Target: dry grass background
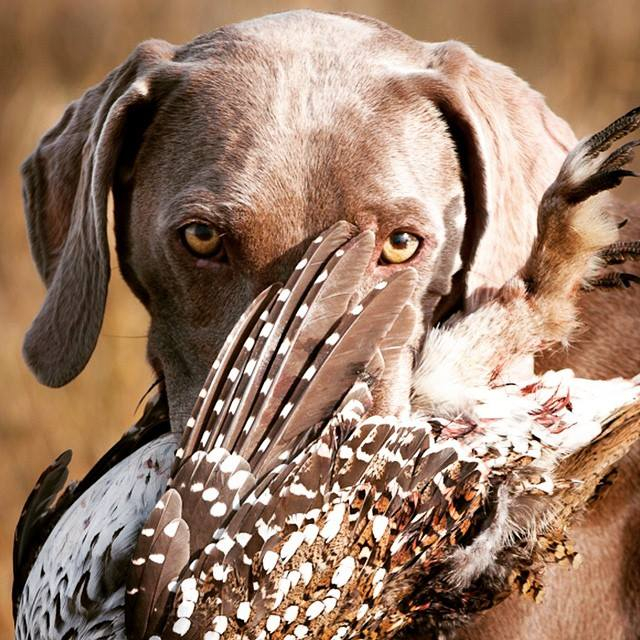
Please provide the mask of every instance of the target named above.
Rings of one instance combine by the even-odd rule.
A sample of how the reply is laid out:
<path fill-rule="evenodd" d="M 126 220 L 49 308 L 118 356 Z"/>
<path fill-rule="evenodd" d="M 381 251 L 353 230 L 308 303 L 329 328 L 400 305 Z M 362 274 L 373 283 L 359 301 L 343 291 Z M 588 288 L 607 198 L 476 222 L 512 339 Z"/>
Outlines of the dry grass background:
<path fill-rule="evenodd" d="M 72 474 L 79 477 L 133 420 L 136 403 L 152 379 L 144 361 L 146 313 L 126 289 L 114 268 L 104 329 L 92 361 L 83 374 L 65 389 L 51 390 L 37 385 L 20 358 L 21 338 L 43 298 L 43 288 L 31 262 L 23 224 L 18 167 L 43 132 L 56 122 L 65 105 L 124 59 L 139 40 L 155 36 L 179 43 L 220 25 L 276 11 L 305 6 L 334 11 L 350 10 L 379 17 L 417 38 L 433 41 L 452 38 L 466 41 L 484 55 L 506 63 L 546 95 L 551 106 L 583 135 L 640 102 L 640 0 L 613 0 L 608 3 L 589 0 L 470 0 L 457 2 L 394 0 L 335 0 L 231 2 L 210 0 L 171 1 L 167 0 L 0 0 L 0 191 L 3 210 L 0 219 L 0 313 L 2 336 L 0 355 L 0 514 L 0 637 L 10 637 L 11 538 L 19 510 L 39 471 L 64 448 L 75 450 Z"/>

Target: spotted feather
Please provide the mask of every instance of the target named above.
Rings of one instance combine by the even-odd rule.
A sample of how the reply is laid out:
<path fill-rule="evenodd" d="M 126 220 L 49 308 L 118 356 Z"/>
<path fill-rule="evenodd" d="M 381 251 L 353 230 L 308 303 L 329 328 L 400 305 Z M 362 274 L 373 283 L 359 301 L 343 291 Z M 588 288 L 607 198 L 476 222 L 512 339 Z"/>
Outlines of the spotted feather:
<path fill-rule="evenodd" d="M 306 428 L 330 416 L 341 396 L 364 370 L 405 305 L 397 302 L 407 300 L 415 284 L 411 272 L 395 276 L 389 283 L 375 288 L 372 294 L 345 316 L 373 249 L 373 235 L 367 232 L 346 243 L 345 226 L 340 224 L 310 248 L 284 289 L 273 289 L 259 297 L 241 319 L 214 365 L 185 430 L 184 445 L 177 451 L 177 460 L 170 483 L 182 500 L 182 516 L 186 522 L 198 523 L 179 557 L 201 554 L 189 571 L 183 572 L 180 585 L 209 572 L 227 582 L 226 591 L 232 590 L 232 581 L 226 579 L 232 556 L 234 573 L 244 575 L 251 564 L 244 550 L 252 536 L 240 527 L 231 539 L 233 515 L 253 500 L 268 507 L 266 496 L 283 476 L 277 455 L 265 459 L 265 452 L 272 449 L 271 435 L 288 435 L 286 446 L 303 450 L 307 435 L 302 428 L 304 419 L 296 409 L 289 420 L 285 408 L 289 399 L 312 406 Z M 174 619 L 166 623 L 190 636 L 200 626 L 185 612 L 193 613 L 193 607 L 184 604 L 183 590 L 179 587 Z M 140 596 L 128 604 L 131 637 L 144 637 L 141 630 L 151 628 L 133 620 L 151 617 Z M 274 417 L 273 396 L 264 392 L 265 381 L 274 382 L 283 398 L 279 414 Z M 130 589 L 142 593 L 141 585 L 160 578 L 133 571 Z M 255 425 L 238 433 L 236 415 L 246 415 L 248 406 L 255 415 Z M 329 385 L 320 404 L 315 399 L 318 388 Z M 304 374 L 315 366 L 320 383 L 314 385 L 313 376 Z M 256 472 L 260 472 L 260 494 L 255 493 Z M 225 605 L 228 609 L 235 599 L 229 594 Z M 297 459 L 292 455 L 288 467 Z"/>
<path fill-rule="evenodd" d="M 188 552 L 189 529 L 182 518 L 182 499 L 176 490 L 169 489 L 157 503 L 140 533 L 127 578 L 125 617 L 131 634 L 136 637 L 147 638 L 157 631 L 167 615 L 166 607 L 167 601 L 171 599 L 180 573 L 189 559 Z"/>

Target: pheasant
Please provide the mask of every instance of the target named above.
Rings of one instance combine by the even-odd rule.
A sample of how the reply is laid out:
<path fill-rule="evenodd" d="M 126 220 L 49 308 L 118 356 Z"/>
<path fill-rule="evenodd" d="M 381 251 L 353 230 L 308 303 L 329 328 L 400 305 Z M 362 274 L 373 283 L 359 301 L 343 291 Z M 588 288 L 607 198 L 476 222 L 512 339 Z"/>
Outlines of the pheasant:
<path fill-rule="evenodd" d="M 639 108 L 575 147 L 543 198 L 539 210 L 539 233 L 526 265 L 491 298 L 469 313 L 431 331 L 415 357 L 411 396 L 397 415 L 376 415 L 376 390 L 385 378 L 403 376 L 403 358 L 416 333 L 417 314 L 411 302 L 416 274 L 409 268 L 376 285 L 362 301 L 355 296 L 375 246 L 373 232 L 357 234 L 345 223 L 339 223 L 312 243 L 285 286 L 273 286 L 261 294 L 239 320 L 213 366 L 182 434 L 166 434 L 155 418 L 128 436 L 81 488 L 66 490 L 57 511 L 48 509 L 65 478 L 66 455 L 43 474 L 22 515 L 16 543 L 17 637 L 127 637 L 133 639 L 220 638 L 386 638 L 416 635 L 438 638 L 518 589 L 538 596 L 545 562 L 555 559 L 571 563 L 577 558 L 566 536 L 566 526 L 601 491 L 616 463 L 640 435 L 640 380 L 582 381 L 566 371 L 522 378 L 513 373 L 521 362 L 549 344 L 568 341 L 576 326 L 575 298 L 579 288 L 628 285 L 636 277 L 619 272 L 601 273 L 603 266 L 639 257 L 640 243 L 616 244 L 616 226 L 602 211 L 597 196 L 633 173 L 628 168 L 635 141 L 604 155 L 610 144 L 640 125 Z M 92 535 L 83 532 L 74 570 L 62 564 L 79 519 L 108 514 L 109 524 L 88 522 Z M 29 572 L 28 547 L 37 544 L 36 522 L 49 534 Z M 143 482 L 131 482 L 130 473 L 142 469 Z M 129 565 L 125 591 L 122 579 L 124 557 Z"/>

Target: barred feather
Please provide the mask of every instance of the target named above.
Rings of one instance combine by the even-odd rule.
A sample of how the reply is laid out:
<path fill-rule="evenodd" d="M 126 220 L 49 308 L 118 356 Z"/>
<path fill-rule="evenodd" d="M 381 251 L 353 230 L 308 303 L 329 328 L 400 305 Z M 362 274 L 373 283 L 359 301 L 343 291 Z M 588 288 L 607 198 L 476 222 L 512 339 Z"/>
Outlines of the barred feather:
<path fill-rule="evenodd" d="M 43 471 L 27 499 L 20 515 L 14 536 L 13 559 L 13 574 L 14 578 L 12 594 L 13 595 L 14 613 L 18 602 L 18 596 L 27 577 L 32 563 L 32 558 L 40 547 L 43 531 L 49 529 L 45 521 L 51 513 L 51 508 L 65 484 L 68 477 L 68 466 L 71 460 L 71 451 L 67 450 L 57 457 L 55 461 Z"/>
<path fill-rule="evenodd" d="M 101 457 L 80 482 L 71 483 L 64 487 L 68 474 L 67 468 L 71 458 L 71 451 L 64 452 L 42 473 L 24 506 L 14 535 L 12 600 L 15 615 L 23 588 L 42 546 L 62 516 L 77 503 L 80 497 L 112 468 L 136 450 L 166 433 L 170 430 L 165 400 L 162 391 L 149 400 L 145 407 L 143 414 L 135 425 Z"/>

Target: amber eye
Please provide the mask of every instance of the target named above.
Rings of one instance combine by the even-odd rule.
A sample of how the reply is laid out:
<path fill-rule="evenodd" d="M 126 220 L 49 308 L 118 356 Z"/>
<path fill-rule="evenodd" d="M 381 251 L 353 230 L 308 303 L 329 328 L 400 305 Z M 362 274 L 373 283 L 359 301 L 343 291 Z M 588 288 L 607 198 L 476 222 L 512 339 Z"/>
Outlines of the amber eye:
<path fill-rule="evenodd" d="M 184 244 L 192 254 L 198 257 L 213 257 L 223 253 L 222 239 L 219 233 L 211 226 L 207 224 L 194 222 L 187 225 L 180 230 Z"/>
<path fill-rule="evenodd" d="M 386 263 L 391 263 L 396 264 L 405 262 L 414 256 L 420 245 L 420 240 L 417 236 L 405 231 L 395 231 L 385 240 L 382 250 L 382 261 Z"/>

